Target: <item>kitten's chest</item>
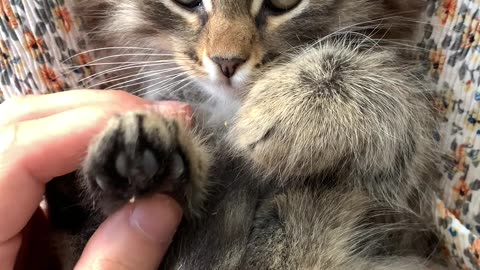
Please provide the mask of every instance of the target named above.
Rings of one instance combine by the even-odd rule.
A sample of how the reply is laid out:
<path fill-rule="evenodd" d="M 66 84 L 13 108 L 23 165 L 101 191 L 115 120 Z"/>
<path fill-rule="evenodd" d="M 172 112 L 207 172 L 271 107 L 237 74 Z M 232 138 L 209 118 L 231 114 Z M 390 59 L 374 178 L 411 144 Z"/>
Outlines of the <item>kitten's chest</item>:
<path fill-rule="evenodd" d="M 264 202 L 264 194 L 252 183 L 253 177 L 244 175 L 240 176 L 238 171 L 228 171 L 221 174 L 231 180 L 221 182 L 221 189 L 214 197 L 204 220 L 198 224 L 184 223 L 178 231 L 169 255 L 165 258 L 163 269 L 241 269 L 245 261 L 245 255 L 251 241 L 252 228 L 255 227 L 257 211 Z"/>
<path fill-rule="evenodd" d="M 227 192 L 208 213 L 204 221 L 197 225 L 191 224 L 184 224 L 177 233 L 177 237 L 173 244 L 173 248 L 175 255 L 173 254 L 166 258 L 167 265 L 164 269 L 237 269 L 241 262 L 248 240 L 248 236 L 252 222 L 256 205 L 256 194 L 244 189 L 233 192 Z"/>

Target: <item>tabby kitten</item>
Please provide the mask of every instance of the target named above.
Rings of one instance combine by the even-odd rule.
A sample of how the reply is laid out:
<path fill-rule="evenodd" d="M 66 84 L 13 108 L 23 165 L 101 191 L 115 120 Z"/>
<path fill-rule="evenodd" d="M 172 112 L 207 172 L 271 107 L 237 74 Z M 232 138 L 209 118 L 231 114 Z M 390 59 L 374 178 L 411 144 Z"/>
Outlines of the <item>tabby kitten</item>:
<path fill-rule="evenodd" d="M 73 187 L 58 179 L 49 184 L 46 194 L 53 223 L 61 240 L 59 249 L 62 269 L 71 269 L 92 232 L 105 217 L 134 197 L 147 196 L 156 192 L 168 192 L 182 204 L 186 216 L 160 269 L 423 269 L 434 248 L 435 238 L 431 228 L 434 197 L 438 177 L 433 136 L 435 127 L 429 92 L 424 85 L 411 55 L 411 47 L 405 44 L 413 40 L 413 32 L 424 2 L 417 0 L 83 0 L 75 2 L 77 14 L 83 18 L 92 46 L 99 48 L 96 65 L 111 68 L 100 71 L 106 76 L 105 85 L 155 99 L 177 99 L 193 104 L 197 126 L 191 131 L 176 121 L 146 112 L 126 113 L 113 119 L 90 147 L 81 174 Z"/>

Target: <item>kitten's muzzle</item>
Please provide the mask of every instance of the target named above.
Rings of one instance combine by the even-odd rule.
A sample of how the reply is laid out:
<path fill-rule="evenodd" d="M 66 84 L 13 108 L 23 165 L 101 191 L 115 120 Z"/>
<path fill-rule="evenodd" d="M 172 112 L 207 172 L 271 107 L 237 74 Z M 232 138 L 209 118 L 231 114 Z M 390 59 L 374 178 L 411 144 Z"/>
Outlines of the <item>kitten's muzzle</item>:
<path fill-rule="evenodd" d="M 225 77 L 230 78 L 235 74 L 235 72 L 238 68 L 239 67 L 246 62 L 246 59 L 236 57 L 232 58 L 215 57 L 211 57 L 212 61 L 217 64 L 224 75 Z"/>

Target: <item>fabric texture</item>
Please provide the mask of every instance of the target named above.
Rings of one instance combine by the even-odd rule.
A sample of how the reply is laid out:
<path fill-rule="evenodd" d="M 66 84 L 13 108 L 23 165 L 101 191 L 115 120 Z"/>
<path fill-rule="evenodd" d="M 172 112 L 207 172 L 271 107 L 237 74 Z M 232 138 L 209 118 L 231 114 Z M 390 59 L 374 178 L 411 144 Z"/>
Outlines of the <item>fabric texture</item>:
<path fill-rule="evenodd" d="M 17 95 L 53 93 L 68 89 L 82 87 L 81 80 L 92 74 L 90 68 L 87 64 L 90 60 L 87 54 L 78 54 L 84 50 L 85 44 L 83 36 L 78 30 L 78 24 L 72 16 L 68 4 L 63 0 L 0 0 L 0 100 Z"/>
<path fill-rule="evenodd" d="M 480 49 L 479 0 L 429 0 L 428 6 L 425 13 L 426 19 L 424 30 L 424 35 L 419 45 L 422 49 L 421 56 L 428 64 L 428 75 L 434 82 L 439 95 L 436 104 L 441 113 L 442 122 L 441 131 L 441 144 L 445 159 L 444 183 L 442 198 L 437 205 L 437 224 L 445 239 L 445 255 L 460 269 L 480 269 L 480 136 L 480 109 L 479 105 L 480 97 Z"/>
<path fill-rule="evenodd" d="M 440 95 L 436 103 L 442 114 L 441 144 L 448 161 L 444 173 L 444 186 L 443 193 L 438 201 L 436 222 L 444 237 L 444 254 L 460 269 L 480 269 L 480 139 L 476 140 L 480 134 L 480 47 L 480 0 L 429 0 L 419 45 L 421 60 L 427 63 L 428 74 L 433 80 Z M 56 92 L 76 88 L 87 87 L 93 73 L 89 55 L 83 52 L 89 47 L 85 44 L 84 34 L 79 31 L 79 23 L 71 14 L 68 4 L 65 0 L 0 0 L 0 101 L 16 95 L 41 94 Z"/>

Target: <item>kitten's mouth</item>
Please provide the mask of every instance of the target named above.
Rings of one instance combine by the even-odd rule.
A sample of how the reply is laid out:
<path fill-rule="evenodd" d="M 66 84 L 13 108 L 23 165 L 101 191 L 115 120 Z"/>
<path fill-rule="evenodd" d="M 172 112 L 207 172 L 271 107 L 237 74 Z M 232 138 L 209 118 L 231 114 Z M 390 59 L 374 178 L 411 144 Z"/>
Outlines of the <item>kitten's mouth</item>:
<path fill-rule="evenodd" d="M 251 65 L 248 60 L 244 60 L 239 58 L 232 58 L 210 57 L 204 54 L 203 61 L 205 70 L 208 75 L 209 82 L 219 88 L 224 89 L 227 91 L 234 91 L 243 87 L 250 78 L 251 70 Z"/>
<path fill-rule="evenodd" d="M 263 67 L 274 62 L 279 58 L 280 54 L 276 53 L 269 53 L 262 56 L 260 63 L 251 58 L 246 60 L 234 59 L 213 59 L 205 54 L 202 59 L 204 71 L 207 75 L 207 80 L 209 85 L 214 85 L 215 87 L 225 91 L 234 93 L 236 95 L 245 89 L 246 85 L 254 79 L 259 70 Z"/>
<path fill-rule="evenodd" d="M 239 89 L 238 87 L 235 87 L 230 79 L 227 79 L 225 80 L 213 82 L 211 83 L 213 84 L 220 90 L 231 94 L 235 94 Z"/>
<path fill-rule="evenodd" d="M 209 78 L 202 79 L 198 79 L 196 80 L 200 87 L 204 91 L 213 97 L 227 97 L 236 99 L 239 98 L 244 90 L 246 83 L 245 81 L 241 81 L 237 82 L 230 79 L 223 79 L 213 80 Z"/>
<path fill-rule="evenodd" d="M 236 95 L 240 91 L 244 88 L 248 81 L 244 78 L 224 78 L 224 79 L 213 82 L 215 84 L 222 90 L 228 92 L 230 92 Z"/>
<path fill-rule="evenodd" d="M 217 79 L 211 82 L 220 86 L 228 87 L 232 87 L 232 83 L 231 78 L 228 78 L 224 76 L 219 76 L 216 78 Z"/>

